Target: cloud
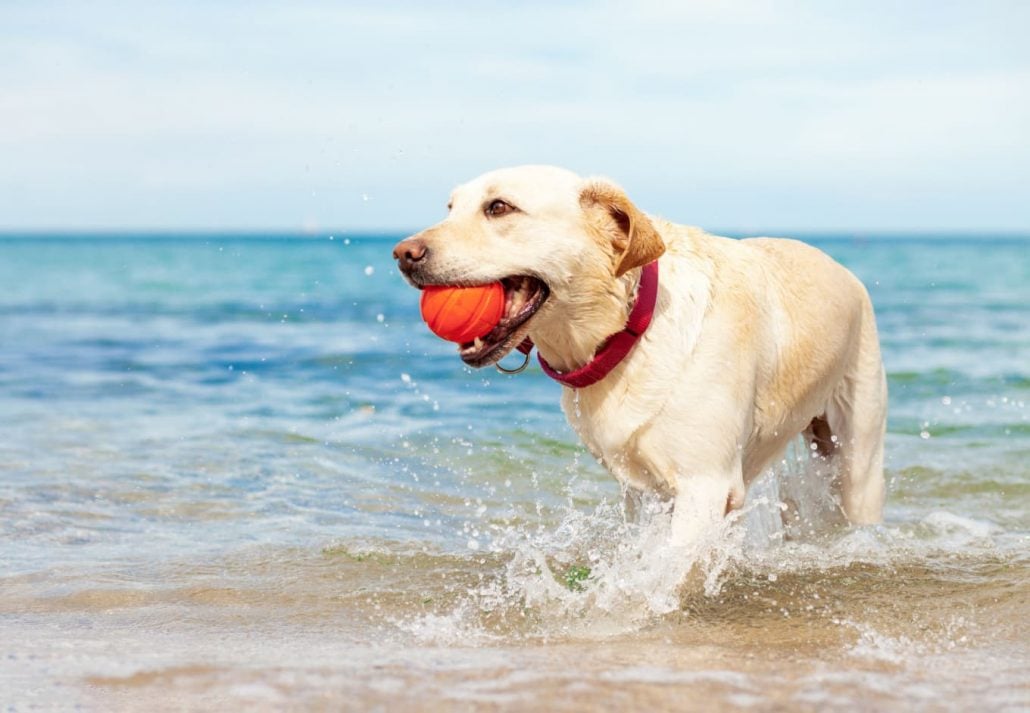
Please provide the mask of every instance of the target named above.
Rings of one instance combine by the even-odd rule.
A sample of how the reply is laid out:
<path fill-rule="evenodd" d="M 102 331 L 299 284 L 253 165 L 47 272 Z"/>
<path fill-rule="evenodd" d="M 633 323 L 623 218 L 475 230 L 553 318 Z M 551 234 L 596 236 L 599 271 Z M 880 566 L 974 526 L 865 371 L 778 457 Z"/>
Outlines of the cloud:
<path fill-rule="evenodd" d="M 9 226 L 292 226 L 307 221 L 360 228 L 417 226 L 435 218 L 452 184 L 500 164 L 554 162 L 588 173 L 603 172 L 622 181 L 644 207 L 698 224 L 804 227 L 1030 227 L 1030 209 L 1015 197 L 1030 178 L 1030 55 L 1017 28 L 1030 16 L 1021 4 L 949 5 L 726 3 L 712 1 L 670 7 L 657 3 L 621 4 L 398 4 L 244 3 L 140 5 L 33 3 L 0 8 L 0 153 L 0 221 Z M 918 198 L 905 213 L 904 195 Z"/>

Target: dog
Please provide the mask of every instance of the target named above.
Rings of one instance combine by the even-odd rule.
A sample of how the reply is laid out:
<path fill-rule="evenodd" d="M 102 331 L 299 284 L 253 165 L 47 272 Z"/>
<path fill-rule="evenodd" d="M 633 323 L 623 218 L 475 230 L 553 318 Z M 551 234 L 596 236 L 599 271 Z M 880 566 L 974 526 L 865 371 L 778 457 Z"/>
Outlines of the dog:
<path fill-rule="evenodd" d="M 872 305 L 865 287 L 851 272 L 819 250 L 800 241 L 773 238 L 729 239 L 646 215 L 610 179 L 586 178 L 552 166 L 522 166 L 489 172 L 453 190 L 445 220 L 397 244 L 392 252 L 405 279 L 417 289 L 432 285 L 468 286 L 502 281 L 506 297 L 503 319 L 489 334 L 458 347 L 462 361 L 476 368 L 494 364 L 516 348 L 535 345 L 544 370 L 565 383 L 561 405 L 573 429 L 628 493 L 655 492 L 672 502 L 672 534 L 678 541 L 689 542 L 744 502 L 747 487 L 800 434 L 832 465 L 841 511 L 855 525 L 880 522 L 884 503 L 883 450 L 887 408 L 887 389 Z M 643 301 L 644 329 L 628 330 L 627 320 L 639 320 Z M 586 370 L 589 382 L 566 383 Z M 613 364 L 611 343 L 624 352 Z"/>

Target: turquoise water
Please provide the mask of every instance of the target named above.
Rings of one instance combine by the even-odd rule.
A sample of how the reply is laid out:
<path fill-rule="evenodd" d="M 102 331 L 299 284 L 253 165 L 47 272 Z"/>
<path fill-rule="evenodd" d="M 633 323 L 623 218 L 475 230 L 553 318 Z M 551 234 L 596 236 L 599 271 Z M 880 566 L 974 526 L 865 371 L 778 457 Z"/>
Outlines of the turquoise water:
<path fill-rule="evenodd" d="M 624 576 L 643 561 L 620 544 L 647 540 L 620 521 L 616 485 L 579 445 L 558 408 L 559 388 L 535 367 L 516 377 L 469 369 L 419 322 L 416 293 L 400 279 L 389 255 L 395 237 L 340 235 L 311 238 L 264 236 L 41 236 L 0 238 L 0 632 L 0 654 L 12 661 L 0 685 L 14 701 L 139 701 L 175 687 L 187 701 L 226 701 L 271 707 L 314 700 L 399 701 L 413 685 L 438 704 L 529 700 L 517 681 L 488 685 L 517 652 L 539 691 L 556 687 L 551 645 L 565 646 L 561 664 L 592 683 L 580 703 L 609 690 L 674 691 L 699 685 L 727 707 L 746 694 L 799 706 L 833 707 L 861 701 L 870 676 L 884 676 L 884 703 L 918 702 L 917 688 L 961 708 L 965 691 L 994 708 L 1027 704 L 1018 671 L 1025 671 L 1030 483 L 1030 240 L 994 238 L 808 238 L 859 275 L 876 307 L 891 395 L 887 449 L 888 501 L 885 526 L 832 534 L 816 542 L 783 542 L 763 518 L 759 502 L 736 528 L 753 543 L 756 529 L 778 543 L 726 552 L 700 592 L 674 594 L 679 606 L 656 606 L 654 579 L 638 586 Z M 681 657 L 719 643 L 774 655 L 787 640 L 810 680 L 765 669 Z M 761 631 L 727 631 L 726 619 L 760 594 L 784 609 L 807 626 L 785 633 L 778 618 Z M 676 651 L 643 673 L 622 663 L 582 663 L 583 650 L 651 651 L 672 641 Z M 830 611 L 808 609 L 813 594 L 839 603 Z M 580 564 L 593 572 L 584 582 L 560 580 Z M 336 646 L 345 640 L 353 655 L 344 666 Z M 315 678 L 284 680 L 281 672 L 301 670 Z M 383 689 L 383 669 L 402 684 Z M 928 600 L 940 611 L 913 615 Z M 242 631 L 259 631 L 260 645 Z"/>

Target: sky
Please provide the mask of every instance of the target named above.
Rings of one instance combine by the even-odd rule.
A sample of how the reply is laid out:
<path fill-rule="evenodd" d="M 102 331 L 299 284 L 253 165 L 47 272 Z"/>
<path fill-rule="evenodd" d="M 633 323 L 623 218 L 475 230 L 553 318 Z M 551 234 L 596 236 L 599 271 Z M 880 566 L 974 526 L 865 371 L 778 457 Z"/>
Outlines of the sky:
<path fill-rule="evenodd" d="M 0 230 L 175 230 L 408 231 L 442 219 L 451 187 L 495 167 L 544 162 L 616 180 L 642 210 L 682 223 L 730 231 L 773 234 L 788 231 L 1030 231 L 1030 2 L 766 2 L 762 1 L 510 2 L 67 2 L 0 0 Z"/>

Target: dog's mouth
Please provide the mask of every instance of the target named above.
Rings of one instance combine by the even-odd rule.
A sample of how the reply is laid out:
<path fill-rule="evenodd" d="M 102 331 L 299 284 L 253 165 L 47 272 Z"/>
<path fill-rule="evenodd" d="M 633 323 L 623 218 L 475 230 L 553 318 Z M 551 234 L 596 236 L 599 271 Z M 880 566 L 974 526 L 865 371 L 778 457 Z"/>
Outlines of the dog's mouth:
<path fill-rule="evenodd" d="M 460 344 L 458 348 L 461 359 L 471 366 L 478 368 L 497 362 L 523 341 L 529 320 L 538 312 L 549 296 L 549 287 L 542 281 L 532 276 L 512 276 L 501 280 L 505 293 L 504 311 L 499 322 L 489 333 L 470 342 Z"/>

